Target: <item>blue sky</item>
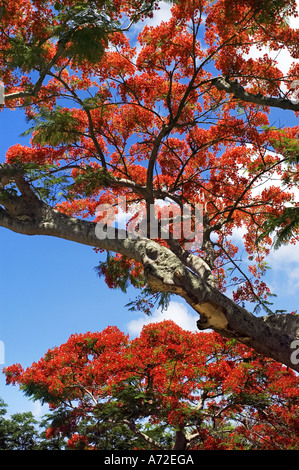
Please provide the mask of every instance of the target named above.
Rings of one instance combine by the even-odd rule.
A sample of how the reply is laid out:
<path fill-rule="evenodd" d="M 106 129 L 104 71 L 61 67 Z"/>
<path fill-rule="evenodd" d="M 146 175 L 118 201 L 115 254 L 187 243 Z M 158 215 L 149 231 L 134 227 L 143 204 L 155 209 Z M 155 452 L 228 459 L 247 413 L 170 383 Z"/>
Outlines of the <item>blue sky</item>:
<path fill-rule="evenodd" d="M 0 368 L 19 362 L 25 367 L 38 360 L 50 348 L 66 341 L 71 334 L 92 331 L 99 331 L 109 325 L 117 325 L 121 330 L 135 336 L 145 322 L 159 321 L 163 318 L 172 318 L 183 327 L 195 331 L 196 314 L 180 298 L 174 298 L 167 312 L 154 312 L 153 316 L 148 318 L 127 310 L 125 304 L 138 293 L 132 288 L 126 296 L 121 291 L 110 291 L 103 280 L 98 278 L 93 268 L 98 264 L 99 256 L 92 248 L 67 241 L 39 236 L 32 237 L 16 234 L 0 227 L 0 339 L 4 344 L 5 349 L 4 364 L 0 364 Z M 266 277 L 277 296 L 274 308 L 292 310 L 296 310 L 299 286 L 299 245 L 284 247 L 269 256 L 273 268 Z M 0 161 L 4 161 L 6 149 L 17 143 L 26 144 L 25 138 L 18 137 L 27 127 L 21 112 L 4 110 L 0 114 Z M 6 386 L 3 374 L 0 374 L 0 397 L 9 405 L 8 413 L 32 411 L 37 418 L 48 409 L 24 397 L 17 387 Z M 299 124 L 293 114 L 276 111 L 273 117 L 286 125 Z M 166 20 L 169 14 L 169 5 L 162 5 L 162 9 L 150 23 L 155 24 L 162 19 Z M 288 57 L 281 57 L 282 68 L 287 65 Z"/>

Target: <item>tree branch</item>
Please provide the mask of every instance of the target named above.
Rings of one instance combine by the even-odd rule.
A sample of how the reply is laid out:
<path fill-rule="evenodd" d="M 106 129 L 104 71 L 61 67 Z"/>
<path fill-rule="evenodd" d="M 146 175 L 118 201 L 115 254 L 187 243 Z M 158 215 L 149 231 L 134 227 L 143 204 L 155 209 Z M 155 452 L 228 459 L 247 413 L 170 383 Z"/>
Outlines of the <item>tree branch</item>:
<path fill-rule="evenodd" d="M 162 450 L 166 450 L 166 449 L 153 439 L 149 436 L 144 433 L 137 428 L 136 423 L 132 420 L 130 420 L 124 419 L 122 422 L 127 425 L 132 432 L 137 436 L 141 437 L 145 442 L 151 444 L 154 448 Z"/>
<path fill-rule="evenodd" d="M 0 225 L 15 232 L 23 234 L 52 236 L 122 254 L 142 263 L 147 281 L 152 290 L 158 292 L 168 292 L 181 296 L 199 315 L 198 326 L 200 330 L 210 328 L 229 338 L 235 338 L 253 348 L 260 353 L 299 371 L 299 364 L 292 364 L 291 357 L 292 352 L 291 347 L 292 342 L 299 338 L 299 316 L 285 314 L 257 317 L 235 303 L 205 281 L 211 274 L 200 276 L 190 271 L 178 258 L 175 254 L 168 249 L 148 239 L 138 239 L 124 238 L 125 231 L 115 230 L 116 234 L 115 240 L 107 238 L 100 240 L 96 235 L 96 223 L 74 218 L 61 213 L 44 204 L 35 218 L 24 220 L 11 216 L 4 210 L 0 210 Z M 202 273 L 206 272 L 206 263 L 198 257 L 197 262 L 197 271 L 202 267 Z M 123 238 L 116 238 L 119 234 Z"/>
<path fill-rule="evenodd" d="M 299 111 L 299 102 L 295 102 L 289 99 L 279 98 L 267 97 L 261 94 L 256 94 L 247 92 L 237 81 L 232 82 L 227 78 L 222 77 L 218 77 L 211 80 L 211 81 L 219 91 L 225 91 L 230 94 L 234 94 L 234 97 L 242 101 L 247 102 L 258 104 L 262 106 L 275 107 L 286 110 Z"/>
<path fill-rule="evenodd" d="M 211 270 L 203 259 L 185 254 L 179 255 L 167 248 L 147 238 L 139 238 L 133 237 L 124 230 L 115 229 L 114 236 L 103 237 L 103 225 L 69 216 L 60 212 L 38 199 L 27 186 L 21 195 L 12 201 L 16 206 L 17 213 L 1 203 L 6 209 L 0 208 L 0 226 L 21 234 L 51 236 L 122 254 L 143 264 L 146 279 L 153 292 L 162 292 L 175 294 L 185 299 L 188 304 L 200 315 L 197 325 L 200 330 L 207 329 L 212 329 L 224 336 L 230 338 L 234 338 L 254 349 L 258 352 L 286 365 L 295 370 L 299 371 L 299 364 L 292 363 L 292 343 L 299 338 L 299 316 L 288 314 L 271 315 L 264 317 L 256 317 L 251 313 L 235 303 L 218 290 L 214 283 Z M 22 176 L 13 165 L 2 164 L 0 170 L 0 179 L 12 179 L 20 182 Z M 5 176 L 5 167 L 7 171 Z"/>

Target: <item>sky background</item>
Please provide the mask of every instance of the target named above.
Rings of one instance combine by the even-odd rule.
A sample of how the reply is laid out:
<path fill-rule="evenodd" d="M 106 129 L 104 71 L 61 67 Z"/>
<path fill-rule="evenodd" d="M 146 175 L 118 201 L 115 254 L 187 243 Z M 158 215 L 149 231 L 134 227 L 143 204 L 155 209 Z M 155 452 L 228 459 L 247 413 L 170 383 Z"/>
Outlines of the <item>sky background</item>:
<path fill-rule="evenodd" d="M 133 337 L 138 334 L 145 323 L 171 318 L 184 328 L 195 331 L 198 317 L 181 298 L 174 298 L 166 312 L 155 311 L 151 317 L 143 316 L 135 312 L 131 312 L 124 306 L 139 293 L 132 287 L 126 295 L 119 291 L 110 291 L 102 279 L 97 277 L 94 267 L 98 264 L 99 256 L 92 248 L 63 240 L 39 236 L 32 237 L 17 234 L 0 227 L 0 340 L 4 345 L 4 364 L 0 364 L 0 368 L 19 362 L 25 368 L 42 357 L 48 349 L 61 344 L 67 340 L 71 334 L 102 330 L 109 325 L 115 325 L 121 330 Z M 272 253 L 269 258 L 272 267 L 266 278 L 272 290 L 277 296 L 274 302 L 274 309 L 284 309 L 291 311 L 297 309 L 299 285 L 299 245 L 290 245 Z M 27 127 L 22 112 L 5 110 L 0 113 L 0 161 L 4 161 L 7 149 L 16 143 L 27 144 L 26 139 L 19 136 Z M 4 374 L 0 374 L 0 396 L 8 406 L 8 414 L 30 410 L 38 420 L 49 409 L 27 399 L 17 387 L 6 386 Z M 271 124 L 299 125 L 292 112 L 274 111 Z M 149 23 L 153 25 L 169 18 L 169 5 L 161 3 L 161 9 Z M 290 62 L 287 54 L 281 54 L 279 59 L 282 70 L 287 69 Z M 299 27 L 298 21 L 293 25 Z"/>

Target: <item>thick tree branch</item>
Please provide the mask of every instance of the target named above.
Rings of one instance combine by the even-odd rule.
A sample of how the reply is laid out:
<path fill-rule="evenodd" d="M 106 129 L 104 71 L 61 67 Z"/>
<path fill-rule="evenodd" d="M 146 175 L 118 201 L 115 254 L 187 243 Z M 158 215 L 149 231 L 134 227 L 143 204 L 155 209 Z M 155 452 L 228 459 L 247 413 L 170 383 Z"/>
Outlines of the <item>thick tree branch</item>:
<path fill-rule="evenodd" d="M 256 94 L 247 92 L 237 81 L 232 82 L 227 78 L 222 77 L 218 77 L 210 81 L 215 85 L 217 89 L 221 91 L 223 90 L 230 94 L 234 94 L 234 97 L 242 101 L 247 102 L 258 104 L 262 106 L 275 107 L 286 110 L 299 111 L 299 103 L 288 99 L 281 98 L 267 97 L 261 94 Z"/>
<path fill-rule="evenodd" d="M 183 430 L 180 429 L 176 431 L 175 436 L 175 442 L 173 448 L 173 450 L 185 450 L 187 446 L 188 441 L 187 440 L 185 434 Z"/>
<path fill-rule="evenodd" d="M 100 239 L 98 235 L 103 233 L 103 225 L 79 219 L 63 214 L 37 199 L 32 198 L 29 211 L 28 207 L 29 194 L 23 194 L 12 201 L 16 205 L 13 212 L 9 206 L 0 210 L 0 226 L 21 234 L 51 236 L 102 249 L 122 254 L 143 264 L 146 280 L 153 291 L 173 293 L 185 299 L 188 304 L 199 314 L 198 326 L 199 330 L 211 328 L 226 337 L 235 338 L 253 348 L 258 352 L 274 359 L 298 371 L 299 365 L 292 363 L 292 342 L 299 338 L 299 316 L 289 315 L 275 315 L 263 317 L 257 317 L 235 303 L 219 291 L 213 283 L 213 278 L 210 268 L 200 257 L 192 257 L 180 258 L 172 251 L 147 238 L 135 238 L 129 235 L 123 230 L 115 230 L 115 237 L 105 238 Z M 4 178 L 4 166 L 2 165 L 0 175 Z M 8 172 L 13 172 L 13 167 L 7 166 Z M 14 180 L 21 179 L 21 176 L 14 176 Z"/>

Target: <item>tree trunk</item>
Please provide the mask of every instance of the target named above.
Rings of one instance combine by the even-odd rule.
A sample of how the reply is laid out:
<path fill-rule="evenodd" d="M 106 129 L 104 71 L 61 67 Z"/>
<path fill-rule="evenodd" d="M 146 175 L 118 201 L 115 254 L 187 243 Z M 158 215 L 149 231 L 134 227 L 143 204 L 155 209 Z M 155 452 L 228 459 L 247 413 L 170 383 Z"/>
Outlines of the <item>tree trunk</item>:
<path fill-rule="evenodd" d="M 176 432 L 175 443 L 173 447 L 173 450 L 186 450 L 187 442 L 187 440 L 183 431 L 181 429 L 177 431 Z"/>

